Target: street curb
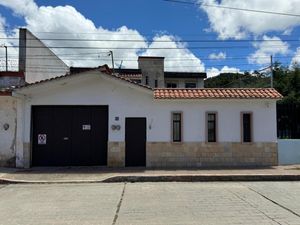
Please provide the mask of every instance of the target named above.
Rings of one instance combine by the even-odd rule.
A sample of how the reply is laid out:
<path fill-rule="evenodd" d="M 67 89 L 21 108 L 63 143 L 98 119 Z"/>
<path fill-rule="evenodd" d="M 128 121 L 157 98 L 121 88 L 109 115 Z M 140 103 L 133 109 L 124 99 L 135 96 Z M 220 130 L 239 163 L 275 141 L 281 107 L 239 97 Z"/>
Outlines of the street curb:
<path fill-rule="evenodd" d="M 106 178 L 99 180 L 54 180 L 50 181 L 48 180 L 44 181 L 40 180 L 32 181 L 34 180 L 19 180 L 3 178 L 0 178 L 0 184 L 74 184 L 111 183 L 122 183 L 126 182 L 130 183 L 141 182 L 234 182 L 269 181 L 300 181 L 300 175 L 164 175 L 162 176 L 114 176 Z"/>
<path fill-rule="evenodd" d="M 227 181 L 229 182 L 248 181 L 300 181 L 300 175 L 180 175 L 178 176 L 116 176 L 108 178 L 102 181 L 104 183 L 108 183 L 129 182 L 222 182 Z"/>
<path fill-rule="evenodd" d="M 0 178 L 0 184 L 36 184 L 82 184 L 87 183 L 85 184 L 92 183 L 100 183 L 104 181 L 102 180 L 63 180 L 45 181 L 27 180 L 16 180 L 12 179 Z"/>

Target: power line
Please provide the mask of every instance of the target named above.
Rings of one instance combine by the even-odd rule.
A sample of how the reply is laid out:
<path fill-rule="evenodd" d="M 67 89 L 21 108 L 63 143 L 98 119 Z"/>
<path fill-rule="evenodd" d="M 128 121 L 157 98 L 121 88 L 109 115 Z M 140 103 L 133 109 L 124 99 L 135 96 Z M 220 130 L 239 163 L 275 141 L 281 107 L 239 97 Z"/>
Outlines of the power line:
<path fill-rule="evenodd" d="M 61 58 L 65 57 L 69 57 L 76 56 L 80 57 L 88 55 L 97 55 L 93 57 L 97 57 L 100 55 L 105 56 L 107 56 L 107 54 L 101 54 L 102 52 L 97 51 L 95 52 L 83 52 L 65 53 L 58 53 L 57 56 L 59 57 L 64 56 Z M 27 57 L 53 57 L 48 54 L 28 54 Z M 235 53 L 235 57 L 226 56 L 226 59 L 241 58 L 248 58 L 249 56 L 249 54 L 245 55 L 236 55 Z M 191 57 L 176 57 L 168 56 L 164 58 L 167 59 L 191 59 Z M 203 55 L 200 54 L 196 56 L 201 58 L 203 57 L 207 57 L 207 54 Z M 255 56 L 262 57 L 266 57 L 266 55 L 264 54 L 258 54 Z M 300 54 L 285 54 L 285 56 L 293 56 L 297 55 L 298 56 Z M 9 56 L 16 56 L 18 59 L 19 54 L 9 54 Z M 126 57 L 126 59 L 135 59 L 138 57 Z M 106 51 L 102 53 L 109 53 Z M 118 58 L 119 58 L 122 56 L 118 56 L 120 57 L 115 57 Z M 121 58 L 122 60 L 124 57 Z M 267 57 L 269 57 L 268 55 Z M 279 57 L 278 55 L 277 57 Z"/>
<path fill-rule="evenodd" d="M 248 39 L 232 40 L 234 39 L 226 40 L 217 40 L 197 39 L 186 39 L 188 40 L 183 39 L 179 39 L 177 40 L 155 40 L 152 42 L 165 43 L 181 42 L 185 42 L 190 43 L 188 42 L 197 43 L 201 42 L 206 43 L 222 43 L 231 42 L 229 43 L 236 42 L 287 42 L 300 42 L 300 40 L 298 39 L 282 39 L 278 40 L 274 39 L 264 40 L 266 39 Z M 39 38 L 38 40 L 47 41 L 64 41 L 85 42 L 141 42 L 143 43 L 147 41 L 145 40 L 123 39 L 94 39 L 74 38 Z M 0 40 L 19 40 L 19 38 L 13 38 L 7 37 L 9 38 L 0 38 Z M 28 38 L 25 40 L 37 40 L 36 38 Z"/>
<path fill-rule="evenodd" d="M 223 88 L 229 86 L 230 84 L 234 84 L 234 83 L 243 81 L 250 78 L 258 78 L 256 77 L 251 76 L 253 77 L 244 77 L 242 78 L 239 76 L 239 78 L 235 79 L 232 81 L 220 87 Z M 241 75 L 243 74 L 239 73 L 239 75 Z M 269 85 L 266 86 L 269 87 Z M 267 78 L 269 77 L 264 77 Z M 213 80 L 213 77 L 212 78 Z"/>
<path fill-rule="evenodd" d="M 165 57 L 165 61 L 187 61 L 208 60 L 222 61 L 231 60 L 237 60 L 248 59 L 249 55 L 240 56 L 234 57 L 228 57 L 220 59 L 216 59 L 208 58 L 205 56 L 197 55 L 198 58 L 184 57 Z M 87 55 L 81 54 L 75 54 L 71 56 L 61 56 L 60 54 L 56 55 L 61 59 L 68 60 L 75 59 L 73 60 L 79 59 L 77 60 L 93 59 L 102 60 L 107 58 L 101 57 L 91 57 L 89 58 L 85 56 Z M 29 59 L 43 59 L 48 60 L 48 59 L 52 60 L 52 58 L 52 56 L 46 55 L 31 55 L 26 57 Z M 283 56 L 274 56 L 274 58 L 283 58 L 300 57 L 300 54 L 287 54 Z M 114 58 L 117 60 L 128 60 L 137 61 L 138 57 L 120 57 L 122 56 Z M 255 58 L 268 58 L 269 60 L 269 56 L 263 55 L 256 55 Z M 17 55 L 10 55 L 9 59 L 19 59 Z M 0 58 L 5 58 L 5 56 L 0 56 Z M 53 59 L 53 60 L 57 60 L 58 59 Z"/>
<path fill-rule="evenodd" d="M 48 69 L 48 68 L 52 69 L 50 68 L 58 69 L 62 69 L 62 67 L 55 65 L 41 65 L 37 66 L 27 66 L 27 68 L 43 68 Z M 203 66 L 201 65 L 181 65 L 179 66 L 165 66 L 165 68 L 191 68 L 195 67 L 195 68 Z M 233 64 L 230 66 L 252 66 L 248 63 L 235 63 L 237 64 Z M 229 66 L 225 64 L 218 64 L 216 65 L 212 65 L 215 66 Z M 151 67 L 149 66 L 149 68 L 153 68 Z"/>
<path fill-rule="evenodd" d="M 253 12 L 258 13 L 268 14 L 284 16 L 299 17 L 300 17 L 300 15 L 298 14 L 294 14 L 282 12 L 268 11 L 263 10 L 259 10 L 243 8 L 234 7 L 222 5 L 214 5 L 210 4 L 193 2 L 180 0 L 164 0 L 162 1 L 177 3 L 183 4 L 196 5 L 206 7 L 211 7 L 227 9 L 241 11 Z"/>
<path fill-rule="evenodd" d="M 248 57 L 230 57 L 221 59 L 209 58 L 205 58 L 201 57 L 197 58 L 169 58 L 165 58 L 165 61 L 172 61 L 176 62 L 187 61 L 196 61 L 200 60 L 213 61 L 223 61 L 236 60 L 240 60 L 249 59 L 249 55 Z M 101 60 L 111 60 L 110 58 L 96 57 L 87 57 L 81 58 L 83 57 L 79 55 L 77 56 L 65 58 L 66 57 L 60 57 L 60 59 L 65 60 Z M 50 58 L 45 57 L 35 56 L 31 57 L 25 57 L 28 59 L 50 60 L 58 61 L 57 60 L 59 59 L 48 57 Z M 138 57 L 134 58 L 115 58 L 115 60 L 132 61 L 137 61 Z M 279 58 L 288 59 L 292 57 L 299 57 L 300 55 L 293 55 L 289 56 L 278 56 L 274 58 Z M 264 59 L 264 58 L 268 59 L 271 57 L 267 56 L 256 56 L 255 59 Z M 19 59 L 15 57 L 11 57 L 9 59 L 13 60 L 17 60 Z M 0 59 L 4 59 L 6 57 L 0 57 Z"/>
<path fill-rule="evenodd" d="M 253 48 L 253 46 L 199 46 L 179 47 L 110 47 L 82 46 L 47 46 L 47 48 L 58 49 L 93 49 L 98 50 L 96 49 L 105 50 L 169 50 L 188 49 L 236 49 Z M 44 48 L 46 47 L 38 46 L 26 46 L 26 48 L 31 48 L 35 49 Z M 16 45 L 12 45 L 14 46 L 8 46 L 6 47 L 13 48 L 24 48 L 24 47 Z M 269 45 L 268 48 L 271 48 L 282 47 L 281 45 Z"/>

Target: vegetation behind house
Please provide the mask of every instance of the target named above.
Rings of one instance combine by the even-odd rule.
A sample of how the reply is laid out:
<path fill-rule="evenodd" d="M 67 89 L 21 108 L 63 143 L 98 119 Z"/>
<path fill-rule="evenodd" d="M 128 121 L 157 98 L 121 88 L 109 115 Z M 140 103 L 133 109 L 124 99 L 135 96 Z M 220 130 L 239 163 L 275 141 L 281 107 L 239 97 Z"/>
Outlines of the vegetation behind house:
<path fill-rule="evenodd" d="M 218 76 L 206 79 L 204 84 L 206 88 L 262 88 L 271 87 L 271 79 L 270 74 L 266 74 L 255 71 L 252 73 L 246 72 L 242 74 L 240 73 L 223 73 Z M 287 104 L 296 103 L 300 104 L 300 66 L 296 64 L 291 68 L 283 66 L 277 61 L 274 65 L 274 79 L 273 84 L 275 89 L 281 93 L 285 97 L 278 103 L 280 104 L 289 103 Z"/>

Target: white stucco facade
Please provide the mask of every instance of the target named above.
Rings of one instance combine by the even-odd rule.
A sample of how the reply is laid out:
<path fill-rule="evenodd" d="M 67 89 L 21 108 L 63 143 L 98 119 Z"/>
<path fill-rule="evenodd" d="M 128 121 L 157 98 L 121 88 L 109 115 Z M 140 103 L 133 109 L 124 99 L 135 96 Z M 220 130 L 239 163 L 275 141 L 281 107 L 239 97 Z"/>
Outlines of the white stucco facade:
<path fill-rule="evenodd" d="M 179 111 L 183 113 L 183 138 L 182 142 L 186 143 L 205 142 L 205 113 L 209 111 L 214 111 L 218 112 L 218 142 L 223 143 L 241 143 L 241 123 L 240 118 L 241 112 L 252 112 L 253 116 L 253 142 L 258 143 L 277 143 L 276 130 L 276 100 L 251 100 L 233 99 L 215 100 L 211 99 L 201 100 L 154 100 L 152 91 L 103 74 L 97 71 L 93 71 L 31 86 L 15 91 L 14 96 L 23 99 L 23 103 L 18 104 L 19 112 L 25 112 L 18 115 L 18 121 L 24 121 L 18 127 L 19 135 L 16 142 L 21 143 L 17 150 L 17 166 L 30 166 L 30 145 L 31 115 L 31 107 L 37 105 L 109 105 L 109 142 L 124 142 L 125 138 L 125 117 L 147 117 L 147 142 L 172 142 L 171 137 L 171 112 L 175 111 Z M 120 131 L 113 131 L 110 125 L 121 125 Z M 119 117 L 119 121 L 115 121 L 115 117 Z"/>
<path fill-rule="evenodd" d="M 15 165 L 16 157 L 15 159 L 16 153 L 16 139 L 17 117 L 17 108 L 16 101 L 13 97 L 9 96 L 0 96 L 0 166 L 7 166 L 14 167 Z"/>

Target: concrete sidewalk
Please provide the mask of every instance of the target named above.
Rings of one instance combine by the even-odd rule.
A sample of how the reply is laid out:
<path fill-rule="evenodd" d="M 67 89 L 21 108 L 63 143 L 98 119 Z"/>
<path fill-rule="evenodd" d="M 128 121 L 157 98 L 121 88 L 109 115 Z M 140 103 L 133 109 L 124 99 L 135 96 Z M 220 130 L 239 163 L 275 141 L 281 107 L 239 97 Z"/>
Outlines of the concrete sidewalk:
<path fill-rule="evenodd" d="M 156 169 L 134 168 L 122 168 L 117 169 L 102 167 L 51 167 L 41 168 L 19 169 L 0 168 L 0 183 L 89 183 L 112 182 L 168 182 L 175 181 L 180 182 L 211 181 L 300 181 L 300 165 L 290 165 L 288 166 L 283 166 L 256 168 L 228 168 L 206 169 Z"/>

